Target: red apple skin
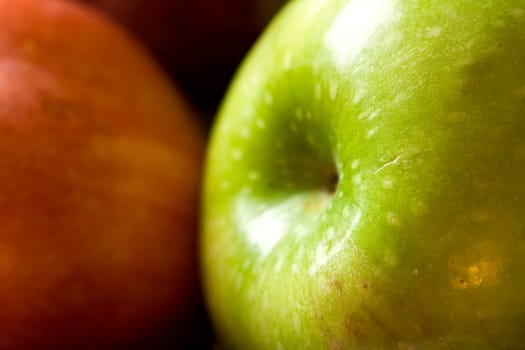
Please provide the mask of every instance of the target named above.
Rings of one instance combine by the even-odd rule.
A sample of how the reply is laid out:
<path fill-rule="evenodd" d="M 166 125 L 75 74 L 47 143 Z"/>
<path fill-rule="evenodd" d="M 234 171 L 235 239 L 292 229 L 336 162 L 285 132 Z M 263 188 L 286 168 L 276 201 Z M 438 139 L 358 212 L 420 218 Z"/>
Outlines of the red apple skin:
<path fill-rule="evenodd" d="M 213 114 L 235 70 L 250 47 L 270 19 L 286 0 L 75 0 L 91 4 L 121 22 L 147 45 L 181 85 L 196 107 L 204 114 Z"/>
<path fill-rule="evenodd" d="M 190 347 L 190 325 L 199 321 L 200 293 L 197 273 L 196 244 L 198 196 L 204 140 L 202 132 L 191 118 L 191 113 L 174 88 L 146 52 L 123 31 L 90 11 L 73 3 L 51 0 L 0 0 L 0 349 L 128 349 L 177 323 L 186 325 L 180 335 L 174 328 L 170 337 L 175 345 Z M 196 331 L 194 335 L 202 340 L 203 336 Z"/>

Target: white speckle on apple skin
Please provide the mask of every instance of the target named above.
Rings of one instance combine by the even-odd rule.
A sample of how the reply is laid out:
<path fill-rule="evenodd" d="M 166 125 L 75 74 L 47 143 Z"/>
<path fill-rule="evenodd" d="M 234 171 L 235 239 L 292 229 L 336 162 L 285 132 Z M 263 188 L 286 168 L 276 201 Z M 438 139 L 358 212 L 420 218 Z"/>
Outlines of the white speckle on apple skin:
<path fill-rule="evenodd" d="M 241 160 L 243 157 L 243 151 L 240 149 L 236 149 L 238 148 L 234 149 L 233 149 L 231 153 L 231 156 L 233 160 Z"/>
<path fill-rule="evenodd" d="M 300 333 L 301 331 L 301 324 L 302 324 L 299 316 L 298 313 L 294 313 L 293 319 L 293 323 L 294 329 L 297 333 Z"/>
<path fill-rule="evenodd" d="M 345 207 L 344 205 L 343 212 L 343 217 L 345 218 L 349 218 L 351 213 L 351 210 L 349 206 L 347 204 Z"/>
<path fill-rule="evenodd" d="M 234 289 L 238 291 L 240 290 L 243 282 L 243 275 L 241 273 L 237 273 L 235 278 L 234 285 Z"/>
<path fill-rule="evenodd" d="M 306 115 L 305 116 L 307 120 L 311 120 L 312 119 L 312 115 L 311 111 L 306 111 Z"/>
<path fill-rule="evenodd" d="M 325 235 L 327 240 L 331 240 L 334 239 L 335 235 L 336 232 L 334 227 L 329 227 L 326 231 Z"/>
<path fill-rule="evenodd" d="M 442 28 L 440 27 L 428 27 L 430 28 L 426 28 L 426 36 L 429 38 L 435 38 L 440 36 L 442 32 Z"/>
<path fill-rule="evenodd" d="M 366 137 L 369 138 L 373 137 L 377 132 L 378 131 L 377 127 L 373 127 L 375 128 L 370 129 L 367 133 Z"/>
<path fill-rule="evenodd" d="M 285 69 L 289 69 L 291 67 L 291 63 L 292 55 L 289 51 L 285 53 L 283 61 L 283 66 Z"/>
<path fill-rule="evenodd" d="M 366 95 L 367 91 L 365 89 L 361 88 L 357 90 L 353 98 L 352 103 L 355 105 L 359 104 L 363 99 Z"/>
<path fill-rule="evenodd" d="M 254 116 L 254 112 L 253 108 L 245 108 L 242 112 L 242 117 L 248 119 Z"/>
<path fill-rule="evenodd" d="M 239 134 L 242 139 L 249 139 L 251 136 L 251 131 L 249 130 L 250 129 L 244 128 L 240 130 Z"/>
<path fill-rule="evenodd" d="M 391 266 L 393 266 L 397 265 L 398 261 L 398 259 L 396 255 L 389 251 L 388 250 L 385 254 L 384 259 L 385 263 L 386 263 Z"/>
<path fill-rule="evenodd" d="M 229 181 L 225 180 L 221 182 L 220 185 L 221 190 L 227 190 L 229 189 L 231 185 Z"/>
<path fill-rule="evenodd" d="M 297 107 L 294 112 L 296 118 L 299 120 L 303 119 L 303 112 L 301 108 L 299 107 Z"/>
<path fill-rule="evenodd" d="M 260 78 L 258 74 L 254 73 L 253 75 L 252 73 L 251 80 L 250 78 L 251 84 L 255 87 L 257 87 L 260 83 Z"/>
<path fill-rule="evenodd" d="M 384 180 L 383 178 L 382 184 L 383 188 L 387 189 L 391 189 L 393 186 L 393 180 L 390 178 L 385 178 Z"/>
<path fill-rule="evenodd" d="M 312 135 L 308 135 L 307 137 L 307 141 L 310 146 L 315 146 L 316 144 L 315 139 Z"/>
<path fill-rule="evenodd" d="M 260 174 L 256 172 L 251 172 L 248 174 L 248 178 L 252 181 L 255 181 L 259 179 L 260 178 Z"/>
<path fill-rule="evenodd" d="M 369 113 L 369 112 L 367 109 L 366 111 L 362 111 L 357 117 L 358 120 L 362 120 L 366 118 Z"/>
<path fill-rule="evenodd" d="M 357 209 L 347 228 L 343 237 L 332 244 L 336 236 L 336 231 L 334 227 L 329 227 L 325 233 L 323 241 L 317 247 L 314 260 L 309 269 L 309 274 L 314 275 L 336 255 L 342 251 L 344 251 L 351 238 L 351 236 L 355 230 L 361 219 L 362 214 L 360 210 Z M 345 207 L 348 213 L 348 218 L 350 215 L 350 208 Z"/>
<path fill-rule="evenodd" d="M 335 99 L 336 99 L 339 87 L 338 83 L 335 81 L 331 81 L 329 87 L 329 97 L 331 101 L 335 101 Z"/>
<path fill-rule="evenodd" d="M 397 214 L 393 212 L 389 212 L 387 213 L 387 217 L 386 219 L 388 224 L 393 227 L 397 227 L 401 226 L 401 220 Z"/>
<path fill-rule="evenodd" d="M 264 129 L 266 128 L 266 124 L 264 120 L 260 119 L 259 118 L 256 122 L 256 126 L 260 129 Z"/>
<path fill-rule="evenodd" d="M 276 273 L 280 272 L 283 264 L 283 257 L 281 256 L 279 256 L 275 265 L 275 271 Z"/>
<path fill-rule="evenodd" d="M 418 269 L 414 269 L 413 271 L 414 275 L 417 275 L 419 273 Z"/>
<path fill-rule="evenodd" d="M 273 103 L 273 97 L 270 92 L 265 92 L 264 95 L 264 101 L 266 105 L 271 106 Z"/>
<path fill-rule="evenodd" d="M 381 113 L 381 109 L 377 109 L 375 110 L 369 115 L 368 120 L 373 120 Z"/>
<path fill-rule="evenodd" d="M 319 244 L 317 247 L 315 254 L 315 257 L 313 262 L 309 269 L 309 273 L 312 275 L 318 272 L 318 270 L 328 262 L 329 258 L 326 246 L 323 244 Z"/>
<path fill-rule="evenodd" d="M 522 17 L 525 15 L 525 11 L 523 9 L 519 8 L 514 8 L 516 9 L 512 9 L 510 13 L 511 13 L 511 15 L 517 18 Z"/>
<path fill-rule="evenodd" d="M 355 174 L 357 175 L 353 176 L 352 180 L 355 185 L 360 185 L 362 182 L 362 178 L 360 174 Z"/>
<path fill-rule="evenodd" d="M 403 93 L 398 93 L 394 98 L 393 102 L 395 103 L 393 104 L 398 104 L 403 102 L 404 101 L 408 99 L 407 94 Z"/>
<path fill-rule="evenodd" d="M 297 133 L 298 131 L 298 127 L 296 123 L 292 122 L 289 125 L 290 129 L 293 133 Z"/>
<path fill-rule="evenodd" d="M 411 211 L 414 215 L 418 215 L 418 216 L 426 214 L 428 211 L 428 206 L 424 201 L 420 200 L 415 200 L 414 202 L 413 200 L 411 207 Z"/>
<path fill-rule="evenodd" d="M 360 162 L 360 159 L 354 159 L 351 164 L 351 168 L 354 169 L 355 169 L 359 166 Z"/>
<path fill-rule="evenodd" d="M 321 85 L 318 81 L 315 85 L 315 92 L 314 92 L 316 100 L 321 100 L 322 98 L 322 90 Z"/>
<path fill-rule="evenodd" d="M 505 22 L 501 20 L 495 20 L 493 23 L 496 28 L 501 28 L 505 26 Z"/>

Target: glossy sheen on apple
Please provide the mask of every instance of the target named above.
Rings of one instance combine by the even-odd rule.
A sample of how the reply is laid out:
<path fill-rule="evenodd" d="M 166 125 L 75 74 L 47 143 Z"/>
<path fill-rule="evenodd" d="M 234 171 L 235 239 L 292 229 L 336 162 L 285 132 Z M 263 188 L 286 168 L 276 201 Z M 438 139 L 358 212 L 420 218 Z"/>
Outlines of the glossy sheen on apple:
<path fill-rule="evenodd" d="M 128 349 L 137 346 L 154 350 L 158 338 L 171 337 L 182 348 L 191 348 L 191 326 L 195 326 L 199 301 L 196 242 L 199 183 L 203 145 L 202 135 L 184 102 L 148 54 L 122 30 L 85 8 L 65 1 L 0 0 L 0 350 L 43 349 L 47 350 Z M 198 339 L 205 338 L 198 329 Z"/>
<path fill-rule="evenodd" d="M 463 0 L 428 1 L 390 0 L 300 0 L 288 4 L 262 38 L 241 68 L 222 107 L 210 145 L 205 178 L 203 220 L 203 264 L 207 298 L 214 323 L 225 349 L 519 349 L 525 348 L 525 266 L 522 262 L 525 251 L 525 6 L 522 1 L 491 0 L 479 2 Z"/>

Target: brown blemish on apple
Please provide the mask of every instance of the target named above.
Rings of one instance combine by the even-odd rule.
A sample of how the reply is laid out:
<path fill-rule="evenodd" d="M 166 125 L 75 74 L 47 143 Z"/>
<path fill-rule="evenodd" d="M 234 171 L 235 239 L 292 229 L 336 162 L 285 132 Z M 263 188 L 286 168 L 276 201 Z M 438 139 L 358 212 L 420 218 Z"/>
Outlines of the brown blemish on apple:
<path fill-rule="evenodd" d="M 392 340 L 393 344 L 394 344 L 398 343 L 399 339 L 395 336 L 393 331 L 386 326 L 386 325 L 376 312 L 365 303 L 361 303 L 361 309 L 365 311 L 368 316 L 369 319 L 385 334 L 388 339 Z"/>
<path fill-rule="evenodd" d="M 337 277 L 333 276 L 331 276 L 329 280 L 329 283 L 333 288 L 335 290 L 339 293 L 342 293 L 343 289 L 343 287 L 341 282 Z"/>
<path fill-rule="evenodd" d="M 349 338 L 356 339 L 360 339 L 364 340 L 370 338 L 370 334 L 368 334 L 363 317 L 354 312 L 348 315 L 344 322 L 344 327 L 347 334 Z"/>
<path fill-rule="evenodd" d="M 362 287 L 363 289 L 369 291 L 367 290 L 372 290 L 373 288 L 372 284 L 368 283 L 369 282 L 364 282 L 362 285 Z"/>
<path fill-rule="evenodd" d="M 478 313 L 478 317 L 479 325 L 487 341 L 491 348 L 498 349 L 502 348 L 501 347 L 498 342 L 490 333 L 485 322 L 485 318 L 477 312 Z"/>

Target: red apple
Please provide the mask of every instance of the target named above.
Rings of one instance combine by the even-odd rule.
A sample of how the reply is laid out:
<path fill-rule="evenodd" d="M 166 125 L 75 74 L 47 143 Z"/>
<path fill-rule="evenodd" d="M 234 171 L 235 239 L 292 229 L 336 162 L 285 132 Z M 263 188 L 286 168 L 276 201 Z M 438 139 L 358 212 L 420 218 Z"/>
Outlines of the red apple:
<path fill-rule="evenodd" d="M 77 0 L 95 5 L 124 24 L 149 46 L 182 86 L 197 107 L 205 112 L 213 112 L 240 61 L 268 21 L 286 0 Z"/>
<path fill-rule="evenodd" d="M 122 349 L 153 337 L 174 324 L 185 324 L 184 329 L 170 335 L 174 343 L 190 348 L 189 331 L 200 303 L 196 261 L 196 223 L 203 143 L 203 134 L 192 119 L 188 108 L 169 81 L 144 50 L 122 30 L 77 4 L 51 0 L 0 0 L 0 349 Z"/>

